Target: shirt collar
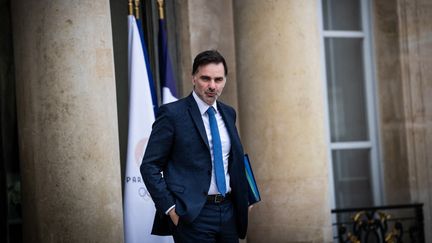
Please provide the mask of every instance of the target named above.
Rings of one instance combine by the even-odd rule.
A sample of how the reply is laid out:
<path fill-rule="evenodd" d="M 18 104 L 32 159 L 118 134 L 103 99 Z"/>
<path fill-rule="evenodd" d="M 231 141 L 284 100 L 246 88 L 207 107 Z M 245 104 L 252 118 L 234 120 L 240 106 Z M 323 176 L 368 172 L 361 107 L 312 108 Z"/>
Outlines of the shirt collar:
<path fill-rule="evenodd" d="M 201 116 L 202 115 L 207 112 L 207 111 L 210 106 L 206 103 L 193 91 L 193 96 L 197 104 L 200 111 Z M 217 102 L 214 102 L 212 106 L 215 110 L 217 114 L 218 111 L 217 106 Z"/>

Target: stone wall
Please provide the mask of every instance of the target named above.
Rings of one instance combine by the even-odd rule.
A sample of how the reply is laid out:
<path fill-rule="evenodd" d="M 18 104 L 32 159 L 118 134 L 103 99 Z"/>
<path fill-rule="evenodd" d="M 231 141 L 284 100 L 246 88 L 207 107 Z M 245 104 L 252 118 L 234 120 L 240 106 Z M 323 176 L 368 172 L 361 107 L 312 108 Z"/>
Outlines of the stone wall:
<path fill-rule="evenodd" d="M 383 155 L 383 161 L 385 170 L 386 192 L 387 203 L 416 202 L 424 203 L 424 215 L 426 235 L 426 240 L 432 237 L 430 230 L 432 221 L 432 149 L 432 79 L 432 25 L 432 3 L 427 0 L 395 0 L 375 3 L 375 12 L 376 24 L 375 31 L 377 51 L 377 66 L 380 100 Z"/>

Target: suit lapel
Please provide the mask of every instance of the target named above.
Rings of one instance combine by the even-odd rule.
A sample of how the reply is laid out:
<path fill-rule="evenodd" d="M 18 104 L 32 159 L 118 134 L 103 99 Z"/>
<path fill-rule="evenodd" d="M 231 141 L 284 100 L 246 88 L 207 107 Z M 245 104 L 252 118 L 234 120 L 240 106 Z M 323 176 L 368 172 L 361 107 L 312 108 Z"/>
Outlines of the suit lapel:
<path fill-rule="evenodd" d="M 238 139 L 236 135 L 235 129 L 235 122 L 233 117 L 232 117 L 224 106 L 224 105 L 218 102 L 218 110 L 219 110 L 224 121 L 231 141 L 231 148 L 228 169 L 229 173 L 231 173 L 231 169 L 235 160 L 232 158 L 235 158 L 237 153 Z"/>
<path fill-rule="evenodd" d="M 188 96 L 189 110 L 189 112 L 195 125 L 197 128 L 201 137 L 206 145 L 209 150 L 210 148 L 209 143 L 207 138 L 206 131 L 204 125 L 198 106 L 195 101 L 192 95 L 192 94 Z"/>
<path fill-rule="evenodd" d="M 223 119 L 229 135 L 231 142 L 231 148 L 232 146 L 232 145 L 235 140 L 235 126 L 234 121 L 232 117 L 228 115 L 228 113 L 225 108 L 222 104 L 218 102 L 218 109 L 220 112 Z"/>

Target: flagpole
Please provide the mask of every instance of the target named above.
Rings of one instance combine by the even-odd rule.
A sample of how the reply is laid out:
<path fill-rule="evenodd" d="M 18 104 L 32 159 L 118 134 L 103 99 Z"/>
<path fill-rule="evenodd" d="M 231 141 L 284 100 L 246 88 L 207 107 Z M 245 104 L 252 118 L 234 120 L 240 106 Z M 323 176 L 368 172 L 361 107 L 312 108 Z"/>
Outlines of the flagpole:
<path fill-rule="evenodd" d="M 164 0 L 157 0 L 159 8 L 159 19 L 164 19 Z"/>
<path fill-rule="evenodd" d="M 139 0 L 135 0 L 135 16 L 137 20 L 140 19 L 140 14 L 139 10 L 140 6 L 140 2 Z"/>
<path fill-rule="evenodd" d="M 129 15 L 133 15 L 133 4 L 132 0 L 128 0 L 128 10 L 129 8 L 128 13 Z"/>
<path fill-rule="evenodd" d="M 172 102 L 177 100 L 176 80 L 171 62 L 168 48 L 166 28 L 164 16 L 164 0 L 157 0 L 159 8 L 159 51 L 160 67 L 161 87 L 162 103 L 164 104 Z"/>

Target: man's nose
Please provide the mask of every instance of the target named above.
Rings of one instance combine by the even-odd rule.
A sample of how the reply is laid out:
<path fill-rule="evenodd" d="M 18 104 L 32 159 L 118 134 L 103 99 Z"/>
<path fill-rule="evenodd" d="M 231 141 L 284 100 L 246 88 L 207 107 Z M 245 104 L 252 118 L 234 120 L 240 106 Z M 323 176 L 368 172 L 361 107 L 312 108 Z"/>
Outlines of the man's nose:
<path fill-rule="evenodd" d="M 214 80 L 210 80 L 209 84 L 209 88 L 211 89 L 215 89 L 216 85 L 216 84 Z"/>

